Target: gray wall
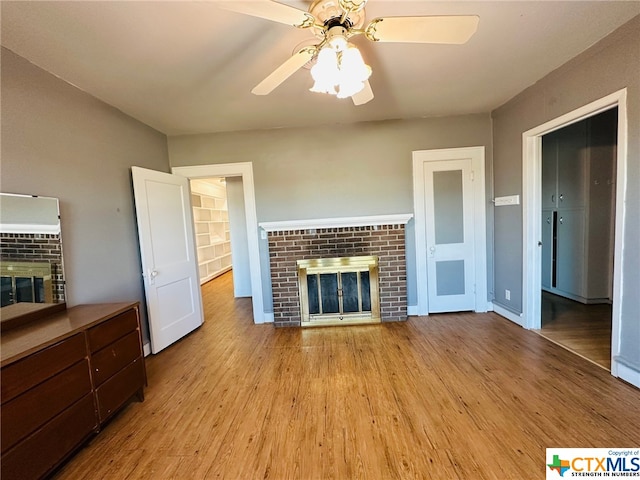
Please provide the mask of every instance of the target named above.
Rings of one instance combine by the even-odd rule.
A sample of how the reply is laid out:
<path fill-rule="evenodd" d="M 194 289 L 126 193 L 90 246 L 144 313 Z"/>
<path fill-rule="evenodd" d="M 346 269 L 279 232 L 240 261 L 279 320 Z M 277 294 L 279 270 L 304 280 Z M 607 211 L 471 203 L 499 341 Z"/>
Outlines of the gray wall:
<path fill-rule="evenodd" d="M 621 334 L 621 360 L 629 366 L 640 371 L 640 250 L 637 245 L 640 234 L 640 15 L 580 55 L 547 76 L 492 113 L 494 125 L 494 181 L 495 195 L 522 194 L 522 133 L 528 130 L 623 88 L 627 86 L 628 130 L 627 185 L 616 186 L 626 190 L 626 216 L 624 222 L 623 286 L 621 308 L 622 317 Z M 495 290 L 500 293 L 506 288 L 511 289 L 511 302 L 499 299 L 508 308 L 516 312 L 522 312 L 522 211 L 520 207 L 498 208 L 495 215 L 495 251 L 501 252 L 495 259 Z"/>
<path fill-rule="evenodd" d="M 67 300 L 68 305 L 96 302 L 139 301 L 144 305 L 140 262 L 129 167 L 135 165 L 168 172 L 169 166 L 165 136 L 46 72 L 2 47 L 1 94 L 1 161 L 2 177 L 0 189 L 4 192 L 43 195 L 59 198 L 60 203 Z"/>
<path fill-rule="evenodd" d="M 244 197 L 244 190 L 242 176 L 226 178 L 227 203 L 230 228 L 230 237 L 232 253 L 234 292 L 234 297 L 251 297 L 251 279 L 246 221 Z"/>
<path fill-rule="evenodd" d="M 412 168 L 412 150 L 476 146 L 486 146 L 487 176 L 489 184 L 491 179 L 491 122 L 488 114 L 474 115 L 423 119 L 410 121 L 389 121 L 319 127 L 194 135 L 168 137 L 169 155 L 171 167 L 249 161 L 253 163 L 258 221 L 271 221 L 407 213 L 413 213 Z M 414 233 L 412 220 L 407 229 L 408 305 L 417 305 Z M 268 255 L 266 245 L 261 245 L 261 261 L 264 285 L 269 285 Z M 268 287 L 265 291 L 265 311 L 271 311 L 271 293 Z M 491 236 L 492 227 L 490 214 L 488 223 L 489 239 L 489 266 L 492 262 Z M 491 195 L 491 185 L 487 186 L 487 196 Z M 492 285 L 492 277 L 490 272 L 488 285 Z"/>

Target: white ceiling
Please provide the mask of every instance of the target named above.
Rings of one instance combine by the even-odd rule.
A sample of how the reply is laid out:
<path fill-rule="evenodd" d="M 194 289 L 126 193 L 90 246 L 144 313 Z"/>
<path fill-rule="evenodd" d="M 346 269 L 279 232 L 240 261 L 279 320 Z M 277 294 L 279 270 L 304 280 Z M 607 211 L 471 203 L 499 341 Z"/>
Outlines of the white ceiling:
<path fill-rule="evenodd" d="M 220 9 L 216 2 L 190 1 L 1 1 L 1 44 L 37 65 L 137 119 L 168 135 L 300 126 L 489 112 L 640 13 L 640 1 L 471 1 L 467 2 L 397 1 L 370 0 L 366 7 L 367 19 L 383 16 L 469 14 L 480 15 L 479 29 L 466 45 L 374 44 L 360 36 L 353 39 L 374 71 L 370 80 L 376 99 L 358 108 L 350 101 L 307 91 L 312 83 L 309 70 L 301 69 L 268 96 L 252 96 L 251 89 L 292 54 L 297 45 L 314 37 L 308 31 Z M 306 10 L 310 2 L 288 1 L 284 3 Z"/>

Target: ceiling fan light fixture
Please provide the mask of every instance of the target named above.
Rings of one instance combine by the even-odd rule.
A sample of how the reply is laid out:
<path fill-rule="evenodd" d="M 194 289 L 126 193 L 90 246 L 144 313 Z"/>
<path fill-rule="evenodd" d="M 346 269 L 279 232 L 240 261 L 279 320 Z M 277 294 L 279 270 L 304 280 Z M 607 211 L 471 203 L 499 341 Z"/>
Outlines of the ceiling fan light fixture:
<path fill-rule="evenodd" d="M 360 53 L 348 40 L 354 36 L 362 35 L 371 42 L 463 45 L 468 41 L 478 29 L 479 15 L 423 15 L 379 17 L 372 20 L 365 26 L 365 6 L 369 0 L 310 0 L 308 11 L 273 0 L 256 1 L 231 1 L 219 2 L 228 10 L 310 30 L 316 38 L 313 45 L 294 49 L 294 54 L 251 90 L 255 95 L 267 95 L 301 68 L 310 68 L 314 83 L 310 91 L 336 95 L 341 98 L 351 96 L 354 105 L 362 105 L 372 100 L 374 96 L 368 79 L 372 72 L 370 67 L 365 64 Z"/>
<path fill-rule="evenodd" d="M 339 98 L 348 98 L 364 89 L 364 82 L 368 80 L 372 72 L 370 67 L 366 65 L 358 49 L 352 44 L 346 43 L 345 48 L 339 52 L 334 49 L 333 45 L 329 44 L 322 48 L 318 54 L 317 62 L 311 70 L 311 75 L 315 82 L 310 91 L 335 95 Z"/>

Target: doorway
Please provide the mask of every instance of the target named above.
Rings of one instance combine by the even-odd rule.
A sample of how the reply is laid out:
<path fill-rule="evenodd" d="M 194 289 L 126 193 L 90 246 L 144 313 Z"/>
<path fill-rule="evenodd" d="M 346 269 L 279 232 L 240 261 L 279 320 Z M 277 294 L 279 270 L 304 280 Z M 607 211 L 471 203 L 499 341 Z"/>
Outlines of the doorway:
<path fill-rule="evenodd" d="M 226 183 L 226 179 L 222 177 L 213 177 L 211 178 L 190 180 L 191 200 L 193 211 L 194 227 L 199 275 L 201 285 L 232 269 L 231 235 Z"/>
<path fill-rule="evenodd" d="M 523 133 L 523 323 L 525 327 L 531 329 L 541 329 L 542 282 L 541 284 L 542 231 L 542 136 L 617 106 L 617 135 L 618 143 L 616 157 L 615 184 L 621 186 L 626 184 L 627 138 L 626 88 L 614 93 Z M 624 206 L 624 188 L 617 188 L 615 195 L 614 259 L 611 301 L 612 306 L 611 339 L 611 375 L 618 376 L 619 366 L 616 362 L 620 345 L 620 308 L 623 259 L 622 255 Z"/>
<path fill-rule="evenodd" d="M 198 262 L 201 285 L 233 269 L 233 298 L 251 297 L 251 285 L 243 185 L 241 176 L 235 177 L 215 177 L 190 180 L 195 227 Z"/>
<path fill-rule="evenodd" d="M 618 109 L 615 107 L 542 136 L 542 254 L 541 275 L 542 293 L 540 334 L 605 368 L 610 370 L 611 354 L 611 315 L 615 210 L 615 183 Z"/>
<path fill-rule="evenodd" d="M 247 254 L 249 273 L 250 294 L 252 301 L 254 323 L 264 323 L 268 320 L 264 310 L 264 294 L 262 286 L 262 272 L 259 249 L 258 227 L 253 176 L 253 170 L 251 162 L 240 162 L 242 163 L 216 164 L 195 166 L 173 167 L 172 173 L 191 179 L 198 179 L 216 177 L 222 177 L 226 179 L 228 190 L 231 184 L 230 179 L 240 178 L 242 187 L 240 193 L 244 205 L 243 212 L 245 217 Z"/>

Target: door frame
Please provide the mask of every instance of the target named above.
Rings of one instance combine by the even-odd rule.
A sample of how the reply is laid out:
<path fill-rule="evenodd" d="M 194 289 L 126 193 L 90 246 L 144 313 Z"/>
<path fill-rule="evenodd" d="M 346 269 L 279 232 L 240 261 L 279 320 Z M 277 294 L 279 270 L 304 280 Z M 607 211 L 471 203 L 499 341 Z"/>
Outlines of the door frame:
<path fill-rule="evenodd" d="M 256 324 L 266 323 L 268 320 L 264 312 L 264 306 L 259 245 L 258 227 L 252 162 L 200 165 L 177 167 L 172 167 L 172 173 L 193 179 L 216 177 L 235 177 L 239 176 L 242 178 L 247 232 L 248 251 L 250 271 L 251 294 L 253 310 L 253 319 Z"/>
<path fill-rule="evenodd" d="M 539 245 L 541 238 L 542 136 L 612 108 L 618 107 L 618 118 L 616 171 L 615 226 L 612 316 L 612 360 L 611 373 L 617 377 L 617 364 L 615 360 L 620 351 L 621 297 L 621 287 L 624 264 L 623 255 L 625 204 L 627 177 L 627 89 L 625 88 L 538 126 L 523 133 L 523 280 L 523 325 L 529 329 L 541 329 L 541 249 Z"/>
<path fill-rule="evenodd" d="M 420 285 L 428 285 L 427 270 L 426 215 L 425 209 L 426 189 L 424 179 L 424 163 L 434 161 L 451 161 L 471 158 L 472 162 L 474 211 L 474 230 L 475 236 L 474 249 L 475 271 L 475 312 L 486 312 L 488 307 L 487 292 L 486 209 L 485 186 L 485 147 L 481 146 L 470 147 L 412 151 L 413 167 L 414 213 L 416 246 L 417 306 L 417 315 L 428 315 L 428 292 L 426 288 L 420 288 Z M 481 205 L 483 208 L 474 208 Z"/>

